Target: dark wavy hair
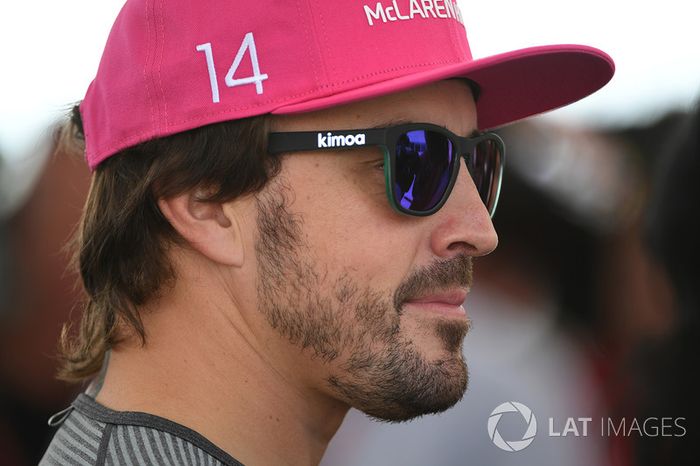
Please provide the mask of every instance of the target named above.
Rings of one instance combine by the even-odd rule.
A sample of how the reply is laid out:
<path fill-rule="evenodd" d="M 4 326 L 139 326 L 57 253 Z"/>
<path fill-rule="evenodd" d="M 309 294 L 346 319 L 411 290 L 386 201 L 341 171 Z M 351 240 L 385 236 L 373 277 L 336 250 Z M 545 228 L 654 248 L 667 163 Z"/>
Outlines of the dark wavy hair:
<path fill-rule="evenodd" d="M 174 284 L 175 273 L 166 253 L 170 246 L 185 243 L 158 209 L 157 200 L 202 187 L 212 194 L 205 201 L 224 202 L 258 191 L 280 170 L 280 160 L 267 154 L 268 115 L 250 118 L 213 124 L 166 137 L 145 142 L 117 153 L 101 163 L 94 172 L 80 223 L 70 243 L 73 253 L 73 267 L 79 275 L 86 294 L 79 323 L 76 329 L 69 322 L 64 325 L 59 342 L 59 356 L 61 363 L 58 376 L 64 380 L 78 382 L 95 375 L 101 368 L 106 351 L 132 332 L 145 344 L 146 334 L 138 309 Z M 80 112 L 77 104 L 72 110 L 69 120 L 60 130 L 59 143 L 62 152 L 84 154 L 84 136 Z"/>

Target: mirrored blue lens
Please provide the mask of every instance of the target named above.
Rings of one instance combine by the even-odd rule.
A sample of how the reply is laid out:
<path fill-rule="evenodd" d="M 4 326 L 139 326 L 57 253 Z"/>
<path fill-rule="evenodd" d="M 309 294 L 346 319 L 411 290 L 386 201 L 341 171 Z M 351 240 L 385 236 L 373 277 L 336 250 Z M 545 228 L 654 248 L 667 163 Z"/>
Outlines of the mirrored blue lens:
<path fill-rule="evenodd" d="M 394 183 L 393 189 L 395 202 L 406 209 L 416 211 L 428 211 L 434 208 L 442 199 L 449 185 L 452 165 L 455 154 L 452 142 L 443 134 L 434 131 L 424 130 L 414 130 L 402 134 L 399 138 L 396 145 L 396 157 Z"/>

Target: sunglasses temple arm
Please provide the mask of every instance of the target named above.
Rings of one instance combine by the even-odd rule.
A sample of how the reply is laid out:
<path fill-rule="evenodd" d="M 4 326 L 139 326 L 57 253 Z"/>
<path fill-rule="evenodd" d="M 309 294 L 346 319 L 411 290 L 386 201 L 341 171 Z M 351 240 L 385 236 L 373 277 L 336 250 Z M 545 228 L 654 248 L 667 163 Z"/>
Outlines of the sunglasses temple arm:
<path fill-rule="evenodd" d="M 365 146 L 386 145 L 386 130 L 382 128 L 372 128 L 370 129 L 344 130 L 327 130 L 308 132 L 292 132 L 270 133 L 268 137 L 268 153 L 275 154 L 290 152 L 355 148 Z"/>

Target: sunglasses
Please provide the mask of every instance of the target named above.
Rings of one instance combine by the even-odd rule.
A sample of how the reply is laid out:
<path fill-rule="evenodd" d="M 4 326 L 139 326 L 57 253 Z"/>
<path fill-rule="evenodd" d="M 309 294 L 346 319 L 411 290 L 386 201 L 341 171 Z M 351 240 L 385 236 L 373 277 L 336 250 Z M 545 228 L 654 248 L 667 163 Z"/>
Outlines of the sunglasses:
<path fill-rule="evenodd" d="M 484 133 L 468 138 L 459 136 L 442 127 L 425 123 L 412 123 L 382 128 L 329 131 L 271 133 L 268 140 L 268 151 L 272 154 L 302 151 L 345 149 L 370 146 L 377 146 L 383 149 L 386 190 L 389 202 L 396 211 L 413 216 L 426 216 L 436 213 L 447 200 L 457 179 L 461 156 L 464 160 L 476 188 L 490 215 L 494 214 L 499 196 L 505 159 L 505 146 L 503 140 L 494 133 Z"/>

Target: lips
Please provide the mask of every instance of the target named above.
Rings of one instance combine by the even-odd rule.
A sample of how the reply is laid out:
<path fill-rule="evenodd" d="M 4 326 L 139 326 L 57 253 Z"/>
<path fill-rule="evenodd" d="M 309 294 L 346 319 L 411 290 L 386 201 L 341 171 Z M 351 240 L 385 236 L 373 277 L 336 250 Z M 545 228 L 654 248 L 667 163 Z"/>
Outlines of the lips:
<path fill-rule="evenodd" d="M 431 304 L 453 306 L 461 306 L 464 302 L 469 291 L 465 289 L 454 289 L 436 293 L 433 293 L 406 301 L 407 304 L 418 304 L 420 305 Z"/>

